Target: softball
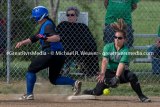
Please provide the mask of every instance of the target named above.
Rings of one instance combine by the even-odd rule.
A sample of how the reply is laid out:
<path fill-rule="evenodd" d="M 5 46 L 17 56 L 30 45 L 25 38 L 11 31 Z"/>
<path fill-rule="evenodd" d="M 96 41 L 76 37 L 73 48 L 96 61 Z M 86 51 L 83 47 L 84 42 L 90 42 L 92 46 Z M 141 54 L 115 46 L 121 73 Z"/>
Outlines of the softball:
<path fill-rule="evenodd" d="M 110 93 L 110 89 L 107 89 L 107 88 L 103 90 L 103 95 L 109 95 Z"/>

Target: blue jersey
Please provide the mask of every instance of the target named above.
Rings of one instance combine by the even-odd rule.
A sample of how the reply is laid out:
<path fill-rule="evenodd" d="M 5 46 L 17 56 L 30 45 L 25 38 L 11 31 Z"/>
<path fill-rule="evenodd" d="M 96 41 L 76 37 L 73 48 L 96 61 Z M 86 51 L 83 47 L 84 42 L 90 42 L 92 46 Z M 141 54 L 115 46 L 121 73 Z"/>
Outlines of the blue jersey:
<path fill-rule="evenodd" d="M 63 47 L 61 42 L 48 42 L 40 39 L 40 42 L 42 50 L 46 52 L 57 51 L 63 51 Z M 47 21 L 43 23 L 39 31 L 39 34 L 41 34 L 47 37 L 50 36 L 46 34 L 52 34 L 57 31 L 55 30 L 56 28 L 56 26 L 49 20 L 47 20 Z M 49 30 L 49 32 L 46 31 L 46 27 L 48 27 L 48 25 L 50 29 L 51 29 L 53 30 Z"/>

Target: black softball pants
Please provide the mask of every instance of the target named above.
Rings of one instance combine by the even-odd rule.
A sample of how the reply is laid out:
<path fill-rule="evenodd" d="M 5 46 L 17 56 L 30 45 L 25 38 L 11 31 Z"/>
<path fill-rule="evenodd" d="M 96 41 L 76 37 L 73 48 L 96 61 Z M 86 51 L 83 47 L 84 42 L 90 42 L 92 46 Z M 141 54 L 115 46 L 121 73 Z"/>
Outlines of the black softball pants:
<path fill-rule="evenodd" d="M 61 55 L 53 55 L 47 54 L 49 55 L 41 55 L 32 60 L 32 61 L 28 69 L 28 71 L 34 73 L 38 73 L 39 71 L 49 67 L 49 79 L 52 84 L 54 84 L 54 82 L 56 79 L 60 74 L 60 72 L 64 64 L 65 60 L 65 56 Z"/>
<path fill-rule="evenodd" d="M 126 83 L 130 82 L 132 89 L 136 92 L 138 96 L 141 96 L 142 94 L 141 88 L 139 83 L 138 80 L 137 76 L 132 72 L 128 71 L 130 70 L 125 70 L 121 75 L 119 79 L 120 79 L 120 84 L 125 83 Z M 109 88 L 109 86 L 105 84 L 103 83 L 105 82 L 99 83 L 99 81 L 96 85 L 96 86 L 93 90 L 93 94 L 99 96 L 97 95 L 101 95 L 103 94 L 103 90 L 106 88 Z M 112 77 L 113 78 L 116 74 L 116 72 L 110 71 L 112 70 L 107 69 L 105 76 L 106 81 L 107 79 L 108 84 Z"/>

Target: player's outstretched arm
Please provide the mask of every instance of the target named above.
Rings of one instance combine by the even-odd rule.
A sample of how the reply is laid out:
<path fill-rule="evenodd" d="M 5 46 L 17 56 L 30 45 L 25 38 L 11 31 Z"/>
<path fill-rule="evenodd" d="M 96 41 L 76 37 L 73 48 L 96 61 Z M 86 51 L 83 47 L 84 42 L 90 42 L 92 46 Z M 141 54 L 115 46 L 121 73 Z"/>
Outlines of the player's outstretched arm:
<path fill-rule="evenodd" d="M 105 73 L 107 68 L 108 60 L 107 58 L 103 57 L 102 62 L 101 68 L 101 72 L 100 73 L 96 79 L 99 81 L 97 82 L 103 82 L 104 81 Z"/>
<path fill-rule="evenodd" d="M 45 41 L 52 42 L 59 42 L 60 40 L 60 36 L 58 35 L 54 35 L 47 37 L 47 40 Z"/>
<path fill-rule="evenodd" d="M 116 73 L 116 76 L 120 77 L 120 76 L 124 70 L 125 66 L 125 64 L 123 63 L 119 63 Z"/>
<path fill-rule="evenodd" d="M 16 44 L 15 48 L 19 48 L 24 45 L 31 43 L 31 41 L 28 37 L 28 39 L 21 41 Z"/>

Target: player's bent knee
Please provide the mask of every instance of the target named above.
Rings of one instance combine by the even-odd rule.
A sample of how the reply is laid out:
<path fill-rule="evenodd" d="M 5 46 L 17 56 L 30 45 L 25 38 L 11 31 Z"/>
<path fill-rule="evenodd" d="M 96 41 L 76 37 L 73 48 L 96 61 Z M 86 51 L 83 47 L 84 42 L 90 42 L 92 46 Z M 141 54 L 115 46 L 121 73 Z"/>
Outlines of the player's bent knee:
<path fill-rule="evenodd" d="M 49 79 L 50 83 L 54 85 L 56 85 L 56 80 L 52 79 Z"/>
<path fill-rule="evenodd" d="M 137 82 L 138 80 L 138 79 L 136 75 L 137 74 L 131 73 L 129 76 L 129 81 L 132 82 Z"/>

